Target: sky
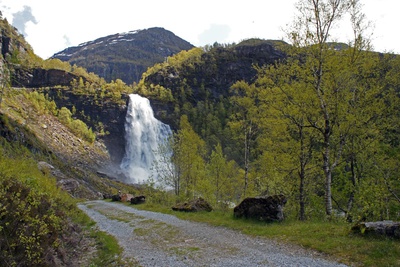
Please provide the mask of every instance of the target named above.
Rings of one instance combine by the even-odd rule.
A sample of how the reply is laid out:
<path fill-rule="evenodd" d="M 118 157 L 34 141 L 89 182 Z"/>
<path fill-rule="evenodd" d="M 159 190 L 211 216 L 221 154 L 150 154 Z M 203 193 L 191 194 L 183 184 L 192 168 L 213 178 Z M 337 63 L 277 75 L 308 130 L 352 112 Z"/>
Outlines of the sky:
<path fill-rule="evenodd" d="M 81 0 L 0 0 L 0 10 L 5 18 L 22 33 L 37 55 L 45 59 L 66 48 L 109 35 L 154 27 L 161 27 L 172 32 L 181 38 L 196 46 L 202 46 L 216 42 L 221 43 L 237 43 L 248 38 L 274 39 L 285 40 L 285 29 L 293 20 L 296 11 L 295 4 L 298 0 L 248 0 L 244 1 L 224 0 L 205 0 L 192 2 L 181 0 L 140 0 L 99 0 L 93 1 Z M 363 11 L 373 26 L 371 31 L 372 44 L 375 51 L 400 53 L 400 34 L 396 31 L 400 24 L 397 17 L 400 4 L 400 0 L 360 0 L 363 4 Z M 350 39 L 350 27 L 338 26 L 333 32 L 334 37 L 339 41 L 347 43 Z"/>

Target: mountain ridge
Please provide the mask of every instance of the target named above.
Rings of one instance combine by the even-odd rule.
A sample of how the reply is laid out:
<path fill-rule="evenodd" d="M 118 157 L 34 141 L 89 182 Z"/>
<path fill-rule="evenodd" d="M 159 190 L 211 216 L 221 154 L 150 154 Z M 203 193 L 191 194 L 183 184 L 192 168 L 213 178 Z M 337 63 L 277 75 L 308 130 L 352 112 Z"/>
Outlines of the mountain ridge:
<path fill-rule="evenodd" d="M 98 38 L 94 40 L 85 42 L 77 46 L 67 48 L 55 54 L 50 58 L 55 58 L 68 62 L 72 65 L 76 65 L 86 68 L 88 72 L 93 72 L 108 81 L 120 79 L 126 83 L 131 84 L 139 81 L 141 75 L 149 67 L 155 64 L 163 61 L 167 57 L 177 53 L 183 50 L 189 50 L 195 46 L 177 36 L 173 33 L 161 27 L 147 28 L 149 29 L 135 30 L 127 32 L 114 34 Z"/>

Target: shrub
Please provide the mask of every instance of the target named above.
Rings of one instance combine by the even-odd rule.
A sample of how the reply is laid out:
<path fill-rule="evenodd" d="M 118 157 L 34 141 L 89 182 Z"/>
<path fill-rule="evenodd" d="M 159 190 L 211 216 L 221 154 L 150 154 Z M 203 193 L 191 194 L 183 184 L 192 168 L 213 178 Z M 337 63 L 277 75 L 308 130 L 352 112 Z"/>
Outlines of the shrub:
<path fill-rule="evenodd" d="M 0 195 L 2 202 L 0 205 L 0 228 L 1 232 L 0 239 L 0 262 L 4 262 L 6 266 L 38 266 L 43 264 L 45 256 L 52 248 L 57 246 L 58 234 L 61 230 L 64 215 L 56 207 L 49 197 L 42 193 L 28 187 L 24 184 L 17 180 L 6 179 L 0 182 Z"/>

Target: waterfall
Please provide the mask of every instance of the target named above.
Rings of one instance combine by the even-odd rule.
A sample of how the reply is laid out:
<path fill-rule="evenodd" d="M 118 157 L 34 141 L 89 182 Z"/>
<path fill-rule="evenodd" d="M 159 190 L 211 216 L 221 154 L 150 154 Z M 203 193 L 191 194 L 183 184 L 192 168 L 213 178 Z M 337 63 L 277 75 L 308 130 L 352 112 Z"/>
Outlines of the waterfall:
<path fill-rule="evenodd" d="M 125 154 L 120 167 L 128 179 L 130 183 L 141 183 L 146 181 L 151 176 L 156 176 L 155 172 L 153 173 L 151 169 L 154 160 L 157 160 L 158 155 L 154 152 L 157 150 L 159 143 L 164 142 L 173 133 L 168 125 L 163 123 L 155 118 L 149 100 L 136 94 L 132 94 L 131 93 L 126 117 L 125 128 L 125 137 L 126 141 Z"/>

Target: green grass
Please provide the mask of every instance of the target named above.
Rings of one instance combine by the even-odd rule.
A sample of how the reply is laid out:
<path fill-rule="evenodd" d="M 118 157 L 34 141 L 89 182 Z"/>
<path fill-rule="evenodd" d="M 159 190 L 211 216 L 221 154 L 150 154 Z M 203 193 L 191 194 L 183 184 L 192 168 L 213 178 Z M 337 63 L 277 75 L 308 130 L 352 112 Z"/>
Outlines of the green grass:
<path fill-rule="evenodd" d="M 96 254 L 91 261 L 90 267 L 104 267 L 109 266 L 114 264 L 118 264 L 122 262 L 121 255 L 122 257 L 122 249 L 119 245 L 117 239 L 111 235 L 99 230 L 95 227 L 96 223 L 90 217 L 86 215 L 83 211 L 77 210 L 73 217 L 74 222 L 75 222 L 82 226 L 91 238 L 95 240 Z"/>
<path fill-rule="evenodd" d="M 169 208 L 164 207 L 151 204 L 136 205 L 135 207 L 141 209 L 160 212 L 174 215 L 182 219 L 206 223 L 217 226 L 222 226 L 240 231 L 246 234 L 268 238 L 288 243 L 300 245 L 306 248 L 312 249 L 322 253 L 335 260 L 353 266 L 365 266 L 369 267 L 376 266 L 382 267 L 387 266 L 400 266 L 400 240 L 381 237 L 364 236 L 353 234 L 350 230 L 353 224 L 340 221 L 331 222 L 325 221 L 311 221 L 301 222 L 296 220 L 279 223 L 267 223 L 243 219 L 237 219 L 233 217 L 233 212 L 223 212 L 219 211 L 191 213 L 185 213 L 173 211 Z"/>

